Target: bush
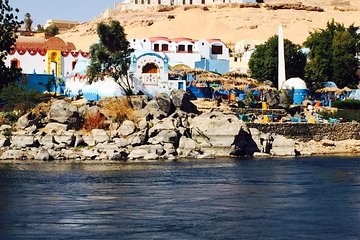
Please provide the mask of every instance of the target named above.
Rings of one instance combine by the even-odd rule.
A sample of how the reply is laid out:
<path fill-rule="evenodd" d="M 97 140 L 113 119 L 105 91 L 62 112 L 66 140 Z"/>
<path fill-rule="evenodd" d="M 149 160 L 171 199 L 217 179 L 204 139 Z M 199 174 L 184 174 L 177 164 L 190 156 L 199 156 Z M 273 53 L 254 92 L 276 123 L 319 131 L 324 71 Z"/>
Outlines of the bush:
<path fill-rule="evenodd" d="M 356 121 L 360 123 L 360 110 L 346 109 L 340 109 L 334 112 L 328 111 L 324 111 L 320 113 L 323 117 L 327 119 L 330 118 L 340 118 L 345 122 L 347 122 Z"/>
<path fill-rule="evenodd" d="M 94 129 L 104 129 L 105 127 L 105 122 L 106 118 L 103 114 L 98 111 L 92 114 L 88 114 L 86 115 L 84 120 L 83 129 L 90 131 Z"/>
<path fill-rule="evenodd" d="M 21 83 L 10 83 L 1 89 L 0 94 L 0 99 L 1 99 L 5 102 L 5 106 L 9 109 L 17 110 L 18 111 L 22 112 L 22 113 L 27 111 L 33 107 L 40 101 L 40 97 L 36 92 L 35 90 L 29 90 L 27 89 L 25 84 Z"/>
<path fill-rule="evenodd" d="M 127 98 L 121 97 L 123 98 L 106 98 L 101 100 L 99 104 L 101 105 L 103 113 L 110 119 L 114 122 L 121 123 L 126 120 L 131 120 L 129 121 L 137 122 L 137 116 L 134 110 L 131 106 Z"/>
<path fill-rule="evenodd" d="M 342 100 L 337 100 L 332 103 L 332 106 L 341 109 L 347 109 L 360 110 L 360 100 L 346 100 L 340 101 Z"/>

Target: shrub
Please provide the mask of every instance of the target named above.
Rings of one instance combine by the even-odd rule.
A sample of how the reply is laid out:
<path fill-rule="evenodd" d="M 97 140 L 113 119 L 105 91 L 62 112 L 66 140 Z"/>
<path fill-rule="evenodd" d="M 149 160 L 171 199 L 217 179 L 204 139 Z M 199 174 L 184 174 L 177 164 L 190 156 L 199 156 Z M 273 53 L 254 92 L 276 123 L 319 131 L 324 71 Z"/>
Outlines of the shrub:
<path fill-rule="evenodd" d="M 135 111 L 131 106 L 128 99 L 124 97 L 120 98 L 106 98 L 102 100 L 101 100 L 99 104 L 101 105 L 103 112 L 108 118 L 113 120 L 113 122 L 117 122 L 121 124 L 122 122 L 126 120 L 130 120 L 134 122 L 137 122 L 137 116 Z"/>
<path fill-rule="evenodd" d="M 330 118 L 341 118 L 344 122 L 348 122 L 355 121 L 360 122 L 360 110 L 346 109 L 338 109 L 338 110 L 334 112 L 328 111 L 323 111 L 319 113 L 323 116 L 323 117 L 327 119 Z"/>
<path fill-rule="evenodd" d="M 347 109 L 360 110 L 360 100 L 352 100 L 348 99 L 350 100 L 346 100 L 340 101 L 342 100 L 337 100 L 332 103 L 332 106 L 341 109 Z"/>
<path fill-rule="evenodd" d="M 106 118 L 103 114 L 98 111 L 92 114 L 88 114 L 86 115 L 84 120 L 83 129 L 90 131 L 94 129 L 104 129 L 105 127 L 105 122 Z"/>
<path fill-rule="evenodd" d="M 0 99 L 2 99 L 5 103 L 6 107 L 11 109 L 16 110 L 23 112 L 25 112 L 35 106 L 40 100 L 39 96 L 36 92 L 35 90 L 29 90 L 27 89 L 25 84 L 21 83 L 10 83 L 1 89 L 0 94 Z"/>

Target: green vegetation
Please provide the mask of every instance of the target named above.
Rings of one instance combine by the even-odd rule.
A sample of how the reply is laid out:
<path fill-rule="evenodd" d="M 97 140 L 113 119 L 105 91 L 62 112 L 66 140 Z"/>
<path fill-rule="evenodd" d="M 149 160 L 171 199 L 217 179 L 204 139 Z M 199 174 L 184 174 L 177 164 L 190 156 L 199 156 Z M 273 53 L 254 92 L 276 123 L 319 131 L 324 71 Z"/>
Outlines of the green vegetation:
<path fill-rule="evenodd" d="M 23 83 L 10 83 L 4 87 L 3 88 L 0 93 L 0 99 L 2 99 L 5 103 L 5 104 L 9 109 L 13 109 L 19 111 L 23 113 L 34 107 L 35 105 L 41 101 L 40 97 L 41 96 L 37 94 L 35 90 L 28 90 L 25 84 Z"/>
<path fill-rule="evenodd" d="M 346 100 L 340 101 L 342 100 L 337 100 L 332 103 L 332 106 L 341 109 L 345 109 L 360 110 L 360 100 Z M 359 113 L 360 115 L 360 112 Z"/>
<path fill-rule="evenodd" d="M 354 26 L 353 24 L 347 28 L 342 24 L 333 21 L 327 23 L 326 29 L 322 29 L 311 32 L 304 44 L 306 47 L 310 48 L 309 59 L 305 69 L 305 78 L 309 88 L 314 89 L 319 88 L 322 82 L 332 81 L 336 83 L 339 88 L 347 87 L 354 87 L 358 84 L 359 78 L 356 74 L 359 66 L 359 61 L 356 57 L 356 53 L 360 51 L 360 34 L 356 33 L 359 28 Z"/>
<path fill-rule="evenodd" d="M 129 44 L 126 39 L 126 35 L 123 28 L 118 21 L 112 21 L 108 24 L 102 22 L 97 25 L 97 33 L 100 39 L 99 43 L 93 44 L 90 48 L 90 56 L 91 63 L 87 70 L 87 74 L 90 82 L 97 81 L 104 78 L 106 76 L 110 76 L 116 81 L 127 96 L 134 94 L 130 83 L 133 79 L 128 73 L 131 61 L 130 56 L 133 50 L 129 48 Z"/>
<path fill-rule="evenodd" d="M 328 111 L 323 111 L 319 113 L 326 119 L 331 118 L 335 118 L 342 119 L 342 121 L 347 122 L 355 121 L 360 123 L 360 110 L 346 109 L 338 109 L 338 110 L 334 112 Z"/>
<path fill-rule="evenodd" d="M 53 24 L 49 26 L 44 30 L 46 36 L 49 37 L 53 37 L 59 34 L 59 28 L 55 25 Z"/>
<path fill-rule="evenodd" d="M 251 77 L 255 78 L 261 82 L 267 80 L 273 82 L 274 86 L 277 87 L 278 83 L 278 36 L 272 36 L 263 44 L 257 46 L 255 52 L 253 53 L 249 62 L 249 68 L 251 73 Z M 288 40 L 284 38 L 284 46 L 286 73 L 286 78 L 297 77 L 303 78 L 304 74 L 304 69 L 306 62 L 306 54 L 300 51 L 300 46 L 295 44 Z"/>
<path fill-rule="evenodd" d="M 18 17 L 13 13 L 14 10 L 17 14 L 19 11 L 19 9 L 13 9 L 9 4 L 9 0 L 0 1 L 0 50 L 0 88 L 1 88 L 9 83 L 17 80 L 20 75 L 21 69 L 16 68 L 16 66 L 11 66 L 10 68 L 6 67 L 4 61 L 7 56 L 9 51 L 13 49 L 16 40 L 16 36 L 15 34 L 17 30 L 22 22 L 18 21 Z"/>

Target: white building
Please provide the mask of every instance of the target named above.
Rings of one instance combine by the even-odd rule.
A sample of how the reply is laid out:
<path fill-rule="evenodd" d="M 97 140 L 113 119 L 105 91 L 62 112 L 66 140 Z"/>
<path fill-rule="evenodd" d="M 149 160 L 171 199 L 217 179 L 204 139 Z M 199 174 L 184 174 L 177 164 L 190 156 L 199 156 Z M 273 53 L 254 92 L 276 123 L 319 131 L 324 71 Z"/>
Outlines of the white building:
<path fill-rule="evenodd" d="M 121 3 L 117 3 L 115 6 L 115 10 L 125 11 L 126 10 L 140 10 L 148 8 L 162 5 L 165 6 L 174 6 L 195 5 L 212 5 L 216 4 L 233 3 L 255 3 L 258 1 L 254 0 L 125 0 Z"/>
<path fill-rule="evenodd" d="M 170 39 L 166 37 L 153 37 L 149 38 L 137 39 L 135 38 L 129 39 L 130 47 L 136 50 L 141 50 L 159 52 L 164 53 L 168 59 L 168 63 L 172 68 L 176 65 L 181 64 L 188 66 L 190 68 L 201 68 L 210 71 L 221 73 L 229 72 L 229 48 L 219 39 L 211 39 L 195 40 L 188 38 L 180 38 Z"/>

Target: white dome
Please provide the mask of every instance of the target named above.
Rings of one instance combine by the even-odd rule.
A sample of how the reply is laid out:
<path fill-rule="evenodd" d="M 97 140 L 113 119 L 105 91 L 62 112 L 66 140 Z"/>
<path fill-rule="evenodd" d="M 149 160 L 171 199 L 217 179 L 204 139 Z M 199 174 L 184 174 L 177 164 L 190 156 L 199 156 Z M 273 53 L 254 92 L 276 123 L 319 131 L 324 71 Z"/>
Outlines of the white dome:
<path fill-rule="evenodd" d="M 307 89 L 306 83 L 300 78 L 291 78 L 286 81 L 285 82 L 282 88 L 283 89 Z"/>

